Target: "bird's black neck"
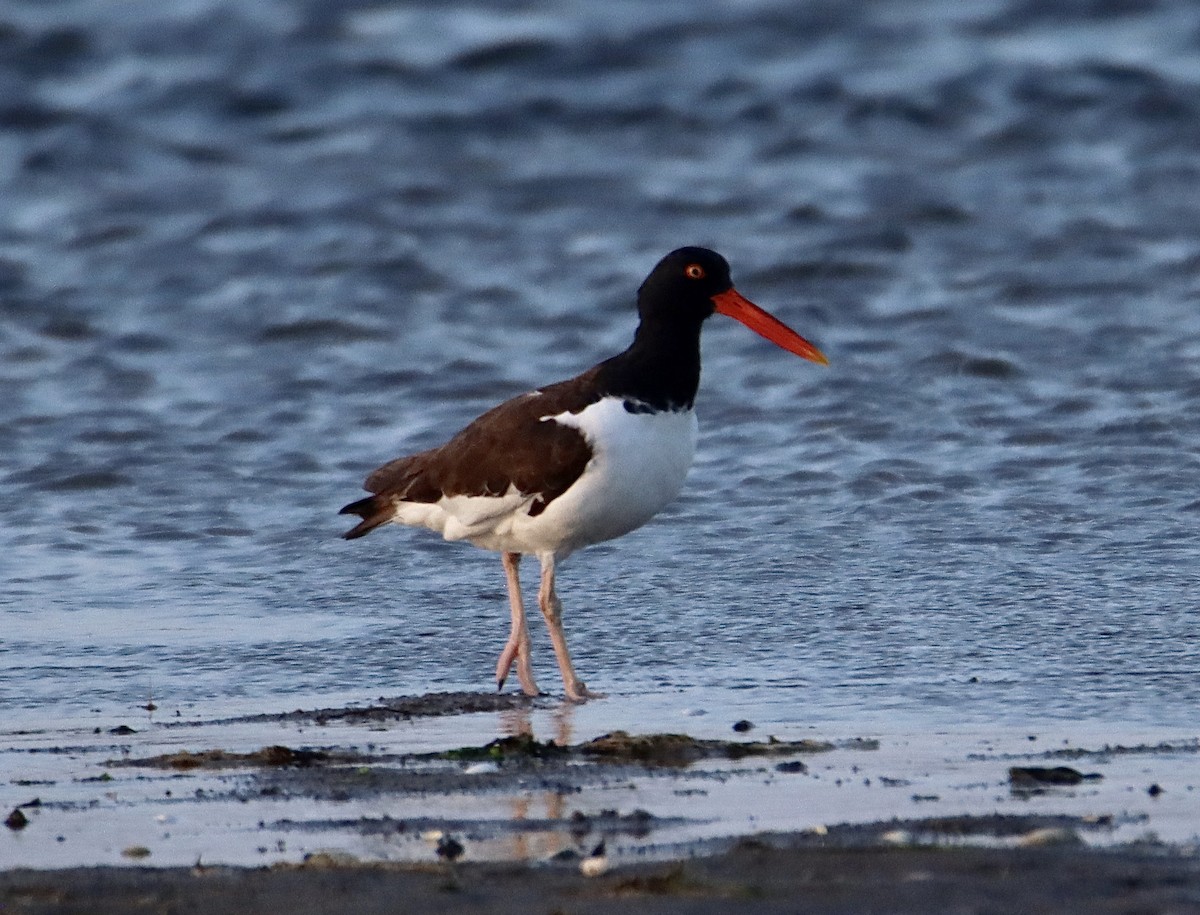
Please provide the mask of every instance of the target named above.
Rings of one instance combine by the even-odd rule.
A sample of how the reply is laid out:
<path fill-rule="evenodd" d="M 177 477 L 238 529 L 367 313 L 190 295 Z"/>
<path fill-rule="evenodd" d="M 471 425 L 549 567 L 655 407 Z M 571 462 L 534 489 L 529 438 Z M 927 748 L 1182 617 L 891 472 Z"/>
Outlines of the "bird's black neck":
<path fill-rule="evenodd" d="M 628 350 L 604 362 L 601 369 L 601 381 L 607 393 L 625 398 L 654 411 L 665 411 L 691 409 L 698 389 L 700 374 L 700 338 L 701 322 L 682 326 L 675 320 L 669 324 L 644 317 Z"/>

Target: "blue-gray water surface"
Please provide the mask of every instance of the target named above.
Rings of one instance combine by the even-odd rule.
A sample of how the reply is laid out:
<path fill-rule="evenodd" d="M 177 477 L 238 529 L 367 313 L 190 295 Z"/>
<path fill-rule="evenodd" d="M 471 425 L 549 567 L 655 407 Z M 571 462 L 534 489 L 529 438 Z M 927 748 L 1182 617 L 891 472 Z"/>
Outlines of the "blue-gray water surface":
<path fill-rule="evenodd" d="M 397 527 L 348 544 L 336 509 L 358 496 L 363 474 L 392 456 L 436 444 L 498 399 L 573 374 L 628 343 L 636 285 L 662 254 L 682 244 L 710 244 L 730 258 L 739 290 L 820 344 L 831 368 L 801 362 L 719 316 L 706 328 L 698 458 L 681 499 L 642 531 L 573 556 L 559 580 L 579 672 L 619 702 L 664 689 L 797 722 L 1088 720 L 1186 726 L 1200 703 L 1200 459 L 1200 6 L 1181 0 L 843 2 L 431 2 L 7 0 L 0 12 L 0 711 L 8 729 L 127 712 L 147 703 L 204 716 L 488 685 L 509 618 L 496 556 Z M 543 626 L 534 620 L 535 662 L 543 687 L 560 688 Z"/>

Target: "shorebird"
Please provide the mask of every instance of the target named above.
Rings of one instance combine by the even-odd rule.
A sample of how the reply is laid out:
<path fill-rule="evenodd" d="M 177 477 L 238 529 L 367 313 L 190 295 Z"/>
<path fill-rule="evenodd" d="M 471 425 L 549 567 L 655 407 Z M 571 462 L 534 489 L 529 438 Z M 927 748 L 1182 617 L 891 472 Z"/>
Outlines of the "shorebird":
<path fill-rule="evenodd" d="M 511 630 L 496 665 L 497 688 L 502 689 L 515 662 L 523 693 L 539 695 L 531 664 L 530 639 L 519 577 L 520 557 L 533 553 L 541 564 L 538 606 L 545 617 L 568 701 L 596 698 L 574 671 L 562 625 L 562 606 L 555 589 L 556 569 L 569 555 L 583 547 L 622 536 L 647 522 L 677 496 L 691 463 L 698 434 L 694 406 L 700 375 L 700 334 L 703 323 L 716 312 L 733 318 L 783 349 L 819 364 L 828 362 L 818 348 L 735 290 L 727 261 L 711 249 L 684 246 L 661 259 L 638 290 L 639 325 L 628 349 L 574 377 L 507 400 L 477 418 L 442 446 L 391 461 L 368 475 L 363 488 L 373 494 L 340 509 L 362 520 L 342 536 L 353 540 L 388 522 L 432 529 L 450 541 L 462 540 L 501 554 L 511 611 Z"/>

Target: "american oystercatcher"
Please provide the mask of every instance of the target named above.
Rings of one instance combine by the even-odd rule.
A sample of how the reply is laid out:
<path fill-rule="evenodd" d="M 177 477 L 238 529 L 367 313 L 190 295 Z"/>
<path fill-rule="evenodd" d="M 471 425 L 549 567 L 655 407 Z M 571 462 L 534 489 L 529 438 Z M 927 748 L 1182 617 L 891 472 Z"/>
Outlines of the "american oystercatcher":
<path fill-rule="evenodd" d="M 357 515 L 363 520 L 342 536 L 353 540 L 388 522 L 430 528 L 450 540 L 461 540 L 501 553 L 511 608 L 511 630 L 496 667 L 496 683 L 501 690 L 515 661 L 523 692 L 539 695 L 530 660 L 530 641 L 518 573 L 521 555 L 536 554 L 542 567 L 538 603 L 547 623 L 568 699 L 577 702 L 594 696 L 574 672 L 561 622 L 562 607 L 554 589 L 557 565 L 579 548 L 621 536 L 643 525 L 678 494 L 693 458 L 698 429 L 693 405 L 700 378 L 700 333 L 703 322 L 716 312 L 730 316 L 785 350 L 823 365 L 828 361 L 816 347 L 733 289 L 728 261 L 709 249 L 685 246 L 659 261 L 638 291 L 639 326 L 628 349 L 573 378 L 510 399 L 480 416 L 442 446 L 389 462 L 368 475 L 363 487 L 373 495 L 345 506 L 340 513 Z"/>

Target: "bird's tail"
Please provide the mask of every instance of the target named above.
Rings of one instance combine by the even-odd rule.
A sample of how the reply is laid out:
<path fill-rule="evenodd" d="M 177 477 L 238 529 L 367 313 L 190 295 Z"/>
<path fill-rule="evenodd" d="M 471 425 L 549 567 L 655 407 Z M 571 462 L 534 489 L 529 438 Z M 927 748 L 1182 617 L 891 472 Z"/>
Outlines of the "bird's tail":
<path fill-rule="evenodd" d="M 394 514 L 394 506 L 391 500 L 386 497 L 377 495 L 362 499 L 347 505 L 340 510 L 339 514 L 352 514 L 357 515 L 363 520 L 354 527 L 342 535 L 344 539 L 355 539 L 365 535 L 375 528 L 391 520 Z"/>

